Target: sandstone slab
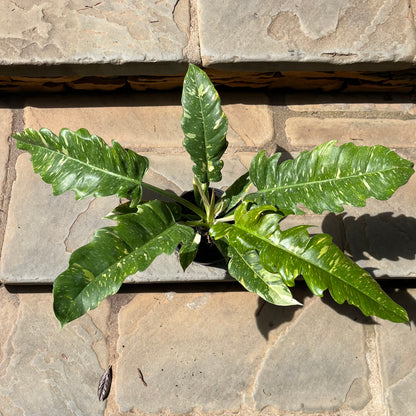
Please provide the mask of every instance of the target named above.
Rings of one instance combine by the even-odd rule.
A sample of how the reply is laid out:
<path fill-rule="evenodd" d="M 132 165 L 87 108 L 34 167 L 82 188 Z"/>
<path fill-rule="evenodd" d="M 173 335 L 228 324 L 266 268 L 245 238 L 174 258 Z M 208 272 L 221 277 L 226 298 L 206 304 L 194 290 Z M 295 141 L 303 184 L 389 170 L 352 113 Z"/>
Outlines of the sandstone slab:
<path fill-rule="evenodd" d="M 352 323 L 350 319 L 357 319 L 359 312 L 343 304 L 343 314 L 339 314 L 331 301 L 327 301 L 331 308 L 319 301 L 314 302 L 289 330 L 269 350 L 258 376 L 256 389 L 254 395 L 257 409 L 261 409 L 267 406 L 272 406 L 280 410 L 306 412 L 306 413 L 332 411 L 338 411 L 343 406 L 363 409 L 371 398 L 370 387 L 368 383 L 368 371 L 365 358 L 366 350 L 363 328 L 357 323 Z M 303 338 L 305 342 L 298 342 Z"/>
<path fill-rule="evenodd" d="M 294 307 L 280 308 L 264 303 L 252 294 L 243 292 L 221 293 L 204 292 L 194 293 L 152 293 L 136 295 L 119 313 L 119 330 L 116 399 L 121 411 L 155 413 L 164 409 L 173 413 L 189 411 L 196 407 L 202 412 L 238 412 L 242 407 L 252 412 L 269 406 L 283 413 L 302 411 L 308 414 L 343 409 L 364 409 L 371 400 L 366 359 L 365 333 L 361 324 L 353 321 L 361 314 L 355 308 L 343 307 L 343 314 L 333 302 L 309 298 L 303 287 L 294 289 L 294 296 L 306 305 L 302 308 Z M 138 375 L 139 367 L 148 386 L 144 386 Z"/>
<path fill-rule="evenodd" d="M 24 114 L 26 126 L 36 129 L 45 127 L 57 134 L 64 127 L 73 130 L 84 128 L 101 137 L 110 145 L 113 139 L 123 145 L 140 152 L 173 149 L 177 152 L 183 151 L 182 147 L 183 133 L 180 126 L 182 112 L 180 92 L 144 92 L 131 94 L 119 94 L 116 99 L 112 95 L 82 94 L 76 96 L 66 95 L 42 96 L 27 99 Z M 262 147 L 273 141 L 274 135 L 273 117 L 266 94 L 253 91 L 249 92 L 225 91 L 221 96 L 224 111 L 228 118 L 229 126 L 227 137 L 230 152 Z"/>
<path fill-rule="evenodd" d="M 416 303 L 416 289 L 401 289 L 391 294 L 395 300 L 409 311 L 409 317 L 411 321 L 411 327 L 403 325 L 399 325 L 386 322 L 377 327 L 377 331 L 380 353 L 381 372 L 383 385 L 385 386 L 385 394 L 391 416 L 409 415 L 416 412 L 416 403 L 415 396 L 412 392 L 416 382 L 416 358 L 412 351 L 415 341 Z"/>
<path fill-rule="evenodd" d="M 347 142 L 352 142 L 357 145 L 365 145 L 370 146 L 378 144 L 386 146 L 394 149 L 416 148 L 416 138 L 415 134 L 416 120 L 412 119 L 406 120 L 386 118 L 369 119 L 363 118 L 336 118 L 314 117 L 291 117 L 287 119 L 285 127 L 288 141 L 293 148 L 312 148 L 319 144 L 323 143 L 330 140 L 337 140 L 339 144 Z"/>
<path fill-rule="evenodd" d="M 374 67 L 388 69 L 395 67 L 410 67 L 414 61 L 416 42 L 413 15 L 409 9 L 409 2 L 402 0 L 380 0 L 370 3 L 357 0 L 327 2 L 323 0 L 313 2 L 267 1 L 260 4 L 253 0 L 236 5 L 232 2 L 217 0 L 198 0 L 202 62 L 206 66 L 225 67 L 230 66 L 234 69 L 243 69 L 261 68 L 265 71 L 284 70 L 327 70 L 331 67 L 370 70 Z"/>
<path fill-rule="evenodd" d="M 183 50 L 187 45 L 188 23 L 186 19 L 187 11 L 180 7 L 181 16 L 176 15 L 178 23 L 174 20 L 176 0 L 161 2 L 145 1 L 139 2 L 131 0 L 119 2 L 89 1 L 78 0 L 52 3 L 41 0 L 35 2 L 23 0 L 12 2 L 3 2 L 0 6 L 0 14 L 3 18 L 0 33 L 0 70 L 1 74 L 28 76 L 91 75 L 104 75 L 149 73 L 183 72 L 187 68 L 179 62 L 184 60 Z"/>
<path fill-rule="evenodd" d="M 327 113 L 332 112 L 336 114 L 345 113 L 371 113 L 375 114 L 390 113 L 397 115 L 416 115 L 416 105 L 409 100 L 409 96 L 398 94 L 391 95 L 377 94 L 347 94 L 325 93 L 308 94 L 300 92 L 298 93 L 291 93 L 285 94 L 285 102 L 289 110 L 299 112 L 309 113 L 312 112 L 320 112 Z"/>
<path fill-rule="evenodd" d="M 368 200 L 365 208 L 347 208 L 346 213 L 340 216 L 345 234 L 345 249 L 349 252 L 360 267 L 366 268 L 376 277 L 389 277 L 416 278 L 414 263 L 416 256 L 416 222 L 414 214 L 414 206 L 416 187 L 416 178 L 414 174 L 407 184 L 397 190 L 390 199 L 386 201 Z M 416 161 L 416 152 L 408 151 L 407 154 L 411 161 Z"/>
<path fill-rule="evenodd" d="M 108 319 L 109 310 L 105 301 L 100 311 L 101 316 L 95 320 L 93 314 L 86 315 L 74 325 L 69 325 L 62 331 L 52 312 L 52 295 L 48 293 L 36 293 L 24 294 L 10 293 L 2 286 L 0 292 L 2 304 L 6 306 L 1 313 L 1 323 L 10 318 L 8 331 L 3 332 L 1 347 L 3 352 L 0 363 L 0 414 L 10 416 L 33 415 L 44 415 L 54 413 L 66 416 L 79 416 L 87 414 L 96 416 L 104 414 L 105 404 L 97 400 L 96 389 L 100 377 L 109 360 L 106 339 L 107 333 L 101 329 L 101 318 Z M 14 316 L 7 313 L 11 306 L 16 310 Z"/>

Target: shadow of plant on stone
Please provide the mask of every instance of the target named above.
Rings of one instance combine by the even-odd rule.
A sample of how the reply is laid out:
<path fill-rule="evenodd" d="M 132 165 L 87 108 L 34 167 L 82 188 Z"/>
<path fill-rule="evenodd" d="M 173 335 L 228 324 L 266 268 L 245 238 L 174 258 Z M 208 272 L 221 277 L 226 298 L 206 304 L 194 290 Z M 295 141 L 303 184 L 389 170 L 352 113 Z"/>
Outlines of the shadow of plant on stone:
<path fill-rule="evenodd" d="M 298 309 L 302 308 L 303 305 L 287 307 L 288 306 L 278 306 L 267 302 L 260 297 L 258 299 L 258 306 L 255 313 L 256 324 L 263 337 L 267 340 L 269 339 L 269 333 L 283 324 L 292 321 L 295 313 Z M 299 301 L 302 305 L 306 299 L 313 296 L 306 286 L 305 281 L 296 281 L 296 287 L 292 288 L 291 291 L 295 299 Z"/>
<path fill-rule="evenodd" d="M 410 295 L 406 289 L 405 285 L 410 286 L 408 281 L 400 285 L 400 288 L 398 288 L 398 281 L 390 281 L 383 284 L 383 288 L 386 292 L 395 302 L 399 302 L 407 310 L 409 318 L 409 322 L 416 326 L 416 299 Z M 413 282 L 413 287 L 415 286 L 415 282 Z"/>
<path fill-rule="evenodd" d="M 350 305 L 346 302 L 339 304 L 334 301 L 329 294 L 325 293 L 321 300 L 324 304 L 328 306 L 340 315 L 344 316 L 348 318 L 357 323 L 367 325 L 373 325 L 378 323 L 374 320 L 371 316 L 367 317 L 362 314 L 359 309 L 354 306 Z"/>
<path fill-rule="evenodd" d="M 361 216 L 357 218 L 343 214 L 341 216 L 345 231 L 346 244 L 345 247 L 348 253 L 352 255 L 355 261 L 367 259 L 366 253 L 378 260 L 385 259 L 396 261 L 401 258 L 414 260 L 416 255 L 416 219 L 403 215 L 396 216 L 391 212 L 385 212 L 374 216 L 367 214 Z"/>

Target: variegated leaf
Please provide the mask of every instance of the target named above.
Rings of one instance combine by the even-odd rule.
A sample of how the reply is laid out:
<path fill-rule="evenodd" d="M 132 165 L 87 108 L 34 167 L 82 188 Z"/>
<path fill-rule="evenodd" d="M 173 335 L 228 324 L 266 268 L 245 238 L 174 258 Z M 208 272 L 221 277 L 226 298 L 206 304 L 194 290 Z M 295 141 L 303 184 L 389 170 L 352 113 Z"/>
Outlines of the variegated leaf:
<path fill-rule="evenodd" d="M 182 97 L 183 115 L 181 121 L 181 126 L 185 136 L 183 143 L 184 147 L 190 155 L 192 160 L 195 164 L 192 171 L 201 183 L 206 184 L 213 182 L 217 182 L 221 180 L 221 169 L 223 165 L 221 158 L 227 147 L 226 134 L 228 126 L 227 118 L 222 110 L 219 96 L 213 85 L 206 74 L 196 66 L 191 64 L 184 79 Z"/>
<path fill-rule="evenodd" d="M 364 146 L 356 146 L 349 142 L 339 147 L 335 146 L 335 140 L 316 147 L 312 152 L 307 151 L 303 152 L 294 160 L 288 160 L 279 165 L 280 153 L 267 158 L 264 152 L 260 152 L 253 160 L 250 166 L 250 178 L 258 191 L 245 197 L 245 201 L 253 201 L 259 204 L 272 204 L 299 214 L 304 213 L 297 205 L 301 205 L 316 213 L 321 213 L 326 210 L 333 212 L 343 212 L 343 205 L 359 206 L 365 206 L 366 199 L 371 197 L 381 200 L 387 200 L 393 194 L 398 187 L 406 183 L 414 172 L 412 168 L 413 163 L 400 157 L 393 151 L 385 147 L 378 145 L 370 147 Z"/>
<path fill-rule="evenodd" d="M 62 326 L 84 314 L 89 310 L 96 308 L 104 298 L 117 292 L 126 277 L 139 271 L 143 271 L 151 264 L 155 257 L 163 253 L 171 255 L 179 243 L 192 241 L 194 234 L 193 228 L 177 224 L 174 217 L 167 204 L 160 201 L 152 201 L 138 206 L 136 213 L 124 213 L 111 217 L 119 222 L 117 226 L 101 228 L 96 232 L 92 241 L 88 244 L 76 250 L 70 257 L 68 269 L 58 276 L 54 283 L 53 289 L 55 314 Z"/>
<path fill-rule="evenodd" d="M 230 186 L 227 189 L 221 196 L 216 204 L 215 211 L 217 216 L 218 216 L 231 210 L 238 204 L 239 204 L 248 191 L 248 190 L 251 185 L 251 183 L 248 172 L 241 176 Z"/>
<path fill-rule="evenodd" d="M 84 198 L 90 195 L 101 196 L 117 195 L 132 200 L 132 205 L 137 205 L 141 199 L 142 191 L 142 179 L 149 166 L 148 159 L 129 150 L 125 150 L 116 141 L 112 141 L 113 147 L 108 146 L 99 136 L 91 135 L 86 129 L 81 129 L 74 132 L 67 129 L 62 129 L 58 137 L 47 129 L 42 129 L 38 132 L 32 129 L 28 129 L 14 135 L 18 148 L 29 151 L 32 156 L 34 171 L 39 174 L 45 182 L 51 184 L 56 196 L 68 190 L 74 190 L 77 199 Z"/>
<path fill-rule="evenodd" d="M 258 254 L 255 250 L 246 251 L 242 253 L 236 247 L 229 247 L 230 260 L 228 266 L 228 270 L 231 276 L 239 282 L 249 291 L 255 293 L 270 303 L 281 306 L 287 306 L 300 305 L 300 303 L 294 299 L 289 289 L 279 274 L 267 271 L 261 264 Z"/>
<path fill-rule="evenodd" d="M 269 272 L 279 274 L 289 286 L 293 286 L 295 278 L 302 275 L 308 286 L 315 295 L 322 296 L 326 288 L 337 303 L 347 302 L 360 308 L 366 316 L 373 315 L 396 322 L 408 322 L 408 317 L 406 311 L 398 305 L 385 293 L 374 279 L 345 255 L 332 241 L 330 236 L 323 234 L 317 235 L 311 238 L 307 231 L 308 226 L 297 226 L 284 231 L 280 230 L 279 223 L 281 216 L 276 213 L 276 209 L 270 206 L 262 206 L 248 211 L 248 203 L 243 203 L 237 210 L 235 226 L 221 229 L 219 235 L 228 232 L 229 245 L 243 254 L 255 249 L 259 254 L 261 263 Z"/>

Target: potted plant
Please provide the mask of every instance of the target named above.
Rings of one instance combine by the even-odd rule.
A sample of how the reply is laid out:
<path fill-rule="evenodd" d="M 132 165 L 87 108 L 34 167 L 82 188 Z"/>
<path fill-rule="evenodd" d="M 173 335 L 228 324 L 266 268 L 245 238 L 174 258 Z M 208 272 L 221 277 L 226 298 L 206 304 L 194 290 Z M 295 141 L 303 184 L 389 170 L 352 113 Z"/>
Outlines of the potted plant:
<path fill-rule="evenodd" d="M 296 159 L 279 162 L 280 153 L 267 157 L 264 151 L 259 152 L 252 161 L 248 172 L 238 178 L 221 194 L 216 194 L 210 185 L 221 180 L 222 156 L 226 149 L 227 118 L 222 110 L 218 94 L 207 75 L 196 66 L 190 65 L 184 80 L 182 98 L 183 115 L 180 123 L 184 134 L 183 145 L 193 161 L 193 188 L 190 200 L 143 181 L 149 166 L 149 160 L 113 141 L 110 147 L 100 138 L 83 129 L 74 132 L 63 128 L 58 137 L 46 128 L 38 131 L 29 128 L 14 135 L 18 148 L 31 152 L 34 169 L 44 181 L 52 185 L 55 196 L 72 189 L 78 199 L 92 195 L 96 197 L 114 195 L 129 201 L 115 208 L 108 218 L 117 221 L 117 225 L 98 229 L 90 243 L 74 251 L 69 260 L 69 267 L 56 278 L 53 288 L 55 314 L 62 326 L 98 306 L 104 298 L 117 292 L 127 276 L 146 269 L 159 254 L 171 254 L 179 247 L 179 258 L 184 271 L 194 259 L 203 239 L 218 250 L 226 260 L 229 273 L 247 289 L 276 305 L 294 305 L 299 303 L 291 296 L 290 288 L 301 275 L 314 295 L 322 296 L 326 289 L 338 303 L 347 302 L 360 308 L 365 315 L 373 315 L 396 322 L 408 322 L 407 312 L 392 300 L 372 277 L 345 255 L 327 234 L 309 235 L 307 224 L 282 231 L 279 224 L 287 215 L 303 215 L 302 207 L 319 214 L 325 211 L 340 213 L 345 205 L 364 206 L 367 198 L 388 199 L 398 187 L 405 184 L 413 173 L 413 164 L 387 148 L 379 145 L 368 147 L 347 143 L 337 147 L 335 140 L 318 146 L 314 150 L 302 152 Z M 143 187 L 169 199 L 171 203 L 159 200 L 141 201 Z"/>

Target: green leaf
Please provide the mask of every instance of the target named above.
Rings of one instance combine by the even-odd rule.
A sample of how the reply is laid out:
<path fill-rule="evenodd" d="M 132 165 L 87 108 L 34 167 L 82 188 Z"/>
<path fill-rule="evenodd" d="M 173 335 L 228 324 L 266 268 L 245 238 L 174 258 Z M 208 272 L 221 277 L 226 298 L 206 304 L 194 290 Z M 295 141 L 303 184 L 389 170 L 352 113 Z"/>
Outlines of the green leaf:
<path fill-rule="evenodd" d="M 227 147 L 226 134 L 228 126 L 228 121 L 221 107 L 219 96 L 213 85 L 206 74 L 199 68 L 191 64 L 184 79 L 182 97 L 183 115 L 181 121 L 181 126 L 185 136 L 183 143 L 184 147 L 190 155 L 192 160 L 196 164 L 192 167 L 194 173 L 201 183 L 206 184 L 212 182 L 218 182 L 222 179 L 221 171 L 223 164 L 221 158 Z"/>
<path fill-rule="evenodd" d="M 229 247 L 229 252 L 230 260 L 228 266 L 229 274 L 244 286 L 247 290 L 257 294 L 267 301 L 273 304 L 283 306 L 302 305 L 293 298 L 289 289 L 279 274 L 271 273 L 264 268 L 260 262 L 259 256 L 255 250 L 250 250 L 242 253 L 233 247 Z"/>
<path fill-rule="evenodd" d="M 176 223 L 173 215 L 167 205 L 160 201 L 151 201 L 137 207 L 137 213 L 126 213 L 114 218 L 119 221 L 117 226 L 101 228 L 96 232 L 92 241 L 88 244 L 78 249 L 71 255 L 68 269 L 58 276 L 54 283 L 53 289 L 55 314 L 62 326 L 98 306 L 101 301 L 106 297 L 117 292 L 126 277 L 139 271 L 143 271 L 151 264 L 155 257 L 163 253 L 170 254 L 174 251 L 178 244 L 193 239 L 194 233 L 192 228 Z"/>
<path fill-rule="evenodd" d="M 141 181 L 149 166 L 148 159 L 129 150 L 125 150 L 116 141 L 112 141 L 113 147 L 108 146 L 101 138 L 90 134 L 87 130 L 81 129 L 75 132 L 65 129 L 57 136 L 47 129 L 42 129 L 38 132 L 32 129 L 26 129 L 25 131 L 14 135 L 17 141 L 17 147 L 30 152 L 35 172 L 39 174 L 45 182 L 52 185 L 55 196 L 73 189 L 77 199 L 84 198 L 90 195 L 99 196 L 107 196 L 115 194 L 132 200 L 132 205 L 138 205 L 142 194 Z"/>
<path fill-rule="evenodd" d="M 196 231 L 193 238 L 191 241 L 185 241 L 182 245 L 179 252 L 179 261 L 184 272 L 192 262 L 196 256 L 201 239 L 201 235 Z"/>
<path fill-rule="evenodd" d="M 215 211 L 217 216 L 221 215 L 221 214 L 231 210 L 241 201 L 246 194 L 251 184 L 248 172 L 241 176 L 230 186 L 226 190 L 216 204 Z"/>
<path fill-rule="evenodd" d="M 371 197 L 381 200 L 386 200 L 393 194 L 398 187 L 406 183 L 414 172 L 412 168 L 413 163 L 400 157 L 390 149 L 379 145 L 370 147 L 364 146 L 356 146 L 350 142 L 339 147 L 335 146 L 335 140 L 319 146 L 312 151 L 304 151 L 294 160 L 288 160 L 279 165 L 280 153 L 267 158 L 264 152 L 260 152 L 253 160 L 250 167 L 250 178 L 259 191 L 246 196 L 245 201 L 253 201 L 260 205 L 265 204 L 277 205 L 281 209 L 288 209 L 299 215 L 304 212 L 298 207 L 299 203 L 315 213 L 321 213 L 325 210 L 333 212 L 343 212 L 343 205 L 348 205 L 360 207 L 365 205 L 366 199 Z"/>
<path fill-rule="evenodd" d="M 315 295 L 322 296 L 324 291 L 328 289 L 331 295 L 337 303 L 347 302 L 360 308 L 366 316 L 373 315 L 396 322 L 408 322 L 408 317 L 406 311 L 389 298 L 374 279 L 345 255 L 332 241 L 330 236 L 323 234 L 317 235 L 311 238 L 307 231 L 308 226 L 297 226 L 284 231 L 280 231 L 279 222 L 282 216 L 277 213 L 277 209 L 270 206 L 262 206 L 248 211 L 247 203 L 243 203 L 236 211 L 236 225 L 228 229 L 229 244 L 241 253 L 254 250 L 259 253 L 261 263 L 269 272 L 279 274 L 289 286 L 293 286 L 296 277 L 302 275 L 308 286 Z"/>

